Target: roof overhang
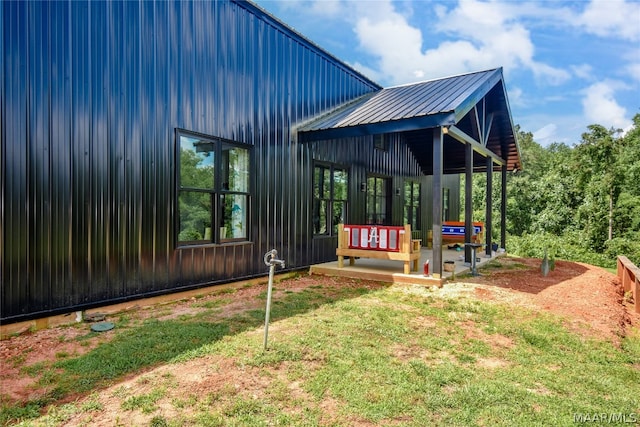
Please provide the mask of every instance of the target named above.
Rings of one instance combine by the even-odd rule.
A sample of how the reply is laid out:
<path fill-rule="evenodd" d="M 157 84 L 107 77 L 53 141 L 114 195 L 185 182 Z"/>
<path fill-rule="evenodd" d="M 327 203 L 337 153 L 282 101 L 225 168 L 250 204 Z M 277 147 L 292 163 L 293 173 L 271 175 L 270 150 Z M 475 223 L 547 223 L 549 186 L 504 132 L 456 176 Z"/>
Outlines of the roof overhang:
<path fill-rule="evenodd" d="M 365 95 L 298 126 L 296 131 L 300 142 L 309 142 L 388 133 L 404 133 L 408 144 L 426 175 L 431 173 L 430 145 L 434 128 L 442 128 L 444 135 L 445 174 L 464 172 L 464 144 L 471 144 L 476 157 L 491 158 L 496 169 L 506 164 L 508 171 L 521 167 L 520 155 L 502 74 L 502 68 L 384 89 Z M 486 163 L 474 158 L 475 171 L 486 169 Z"/>

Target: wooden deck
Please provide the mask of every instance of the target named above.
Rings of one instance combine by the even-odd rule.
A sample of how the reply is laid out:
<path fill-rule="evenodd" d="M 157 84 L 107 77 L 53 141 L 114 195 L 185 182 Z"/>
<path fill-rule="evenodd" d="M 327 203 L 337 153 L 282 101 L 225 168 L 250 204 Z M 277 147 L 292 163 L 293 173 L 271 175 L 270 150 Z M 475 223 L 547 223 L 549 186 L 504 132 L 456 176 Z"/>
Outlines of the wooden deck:
<path fill-rule="evenodd" d="M 433 273 L 433 263 L 432 250 L 423 247 L 418 265 L 418 271 L 412 271 L 408 274 L 403 274 L 403 263 L 399 261 L 363 258 L 357 259 L 354 265 L 345 264 L 342 268 L 338 268 L 338 260 L 310 266 L 310 273 L 317 274 L 374 280 L 392 283 L 407 284 L 420 284 L 428 286 L 440 286 L 453 276 L 471 272 L 471 266 L 464 262 L 464 250 L 458 251 L 450 249 L 443 249 L 443 261 L 454 261 L 455 272 L 443 272 L 443 278 L 435 278 L 431 275 L 425 277 L 423 273 L 423 267 L 425 260 L 430 259 L 430 273 Z M 478 251 L 476 258 L 480 260 L 475 266 L 479 267 L 500 255 L 496 255 L 492 258 L 487 258 L 483 251 Z"/>

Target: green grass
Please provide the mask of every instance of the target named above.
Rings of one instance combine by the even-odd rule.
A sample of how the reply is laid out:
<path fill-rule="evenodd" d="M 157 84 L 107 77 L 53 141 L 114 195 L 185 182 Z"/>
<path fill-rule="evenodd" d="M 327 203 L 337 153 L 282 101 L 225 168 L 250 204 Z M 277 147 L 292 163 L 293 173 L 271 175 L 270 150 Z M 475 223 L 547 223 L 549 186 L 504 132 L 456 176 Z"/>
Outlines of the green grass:
<path fill-rule="evenodd" d="M 436 290 L 423 292 L 400 288 L 385 288 L 370 292 L 363 288 L 330 288 L 314 287 L 298 292 L 281 292 L 274 302 L 271 320 L 279 326 L 270 336 L 269 351 L 262 351 L 262 335 L 258 331 L 264 320 L 264 310 L 250 310 L 213 324 L 195 320 L 130 322 L 115 338 L 83 356 L 70 355 L 53 363 L 55 374 L 46 380 L 60 389 L 48 396 L 49 403 L 73 390 L 87 393 L 136 372 L 164 363 L 181 363 L 204 355 L 233 358 L 236 368 L 259 376 L 267 385 L 260 396 L 229 385 L 202 395 L 185 392 L 178 398 L 170 393 L 179 379 L 169 376 L 136 396 L 121 390 L 122 412 L 136 411 L 149 416 L 149 425 L 255 426 L 264 425 L 328 425 L 347 426 L 360 423 L 409 426 L 539 425 L 574 426 L 574 414 L 632 414 L 640 420 L 640 332 L 632 330 L 619 347 L 606 340 L 586 338 L 564 328 L 563 319 L 544 313 L 463 297 L 450 298 Z M 26 419 L 25 425 L 60 425 L 63 417 L 38 416 L 44 402 L 31 402 L 21 407 L 5 407 L 1 413 L 4 425 Z M 100 403 L 93 400 L 74 411 L 101 411 Z M 177 416 L 158 411 L 163 400 L 177 411 Z M 54 404 L 48 414 L 65 412 Z"/>
<path fill-rule="evenodd" d="M 157 365 L 191 358 L 204 354 L 202 349 L 226 336 L 258 327 L 263 324 L 265 310 L 247 310 L 224 320 L 206 321 L 208 316 L 215 319 L 216 310 L 210 310 L 189 316 L 184 315 L 172 320 L 158 320 L 154 319 L 138 322 L 129 313 L 121 314 L 116 322 L 116 337 L 83 355 L 59 354 L 56 361 L 42 362 L 20 368 L 24 374 L 38 378 L 38 386 L 42 391 L 39 397 L 15 406 L 6 404 L 0 392 L 0 425 L 8 425 L 18 421 L 37 418 L 44 408 L 72 394 L 85 393 L 104 387 L 128 374 L 143 371 Z M 341 289 L 331 294 L 324 294 L 321 286 L 312 290 L 284 293 L 282 298 L 274 298 L 271 314 L 271 322 L 315 309 L 323 304 L 367 293 L 366 289 L 355 288 Z M 215 301 L 197 302 L 196 307 L 217 308 L 222 304 Z M 97 336 L 93 331 L 75 339 L 82 342 Z M 215 295 L 232 295 L 237 290 L 225 289 Z M 25 358 L 15 358 L 10 362 L 15 365 L 21 364 Z M 225 297 L 223 301 L 232 302 L 232 297 Z"/>

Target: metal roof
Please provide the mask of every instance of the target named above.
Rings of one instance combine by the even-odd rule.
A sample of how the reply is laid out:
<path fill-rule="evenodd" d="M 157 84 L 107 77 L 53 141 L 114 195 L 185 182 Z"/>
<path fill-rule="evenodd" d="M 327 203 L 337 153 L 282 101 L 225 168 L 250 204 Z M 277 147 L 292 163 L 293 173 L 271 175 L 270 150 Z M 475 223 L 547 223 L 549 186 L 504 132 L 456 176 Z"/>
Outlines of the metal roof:
<path fill-rule="evenodd" d="M 506 161 L 508 169 L 519 167 L 520 161 L 516 138 L 503 80 L 502 68 L 489 70 L 388 88 L 364 95 L 357 99 L 299 126 L 298 133 L 301 141 L 313 141 L 396 132 L 407 132 L 408 144 L 415 145 L 414 154 L 418 157 L 418 152 L 424 152 L 419 161 L 425 173 L 429 174 L 432 166 L 426 148 L 417 146 L 430 138 L 431 131 L 421 136 L 421 131 L 438 127 L 455 125 L 483 145 L 497 157 Z M 464 172 L 464 146 L 448 136 L 445 140 L 445 164 L 445 173 Z M 478 110 L 485 117 L 491 116 L 491 123 L 484 123 L 488 130 L 488 135 L 480 135 L 478 128 Z M 479 171 L 485 166 L 482 162 L 474 161 Z"/>

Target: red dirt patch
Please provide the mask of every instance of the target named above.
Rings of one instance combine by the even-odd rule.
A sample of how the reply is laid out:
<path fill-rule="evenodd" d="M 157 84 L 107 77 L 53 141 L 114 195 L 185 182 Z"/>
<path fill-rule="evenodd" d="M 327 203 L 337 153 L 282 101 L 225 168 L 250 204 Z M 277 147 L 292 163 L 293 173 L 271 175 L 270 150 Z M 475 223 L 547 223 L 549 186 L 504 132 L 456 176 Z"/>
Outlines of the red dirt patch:
<path fill-rule="evenodd" d="M 590 330 L 585 332 L 617 342 L 625 333 L 625 328 L 630 324 L 638 324 L 640 317 L 634 313 L 633 306 L 624 301 L 622 287 L 617 276 L 601 268 L 577 262 L 557 261 L 554 270 L 549 273 L 547 277 L 543 277 L 540 271 L 541 260 L 537 259 L 511 258 L 504 257 L 498 260 L 502 267 L 494 270 L 490 269 L 483 271 L 482 276 L 467 278 L 464 282 L 481 285 L 474 289 L 475 296 L 480 299 L 489 300 L 509 300 L 517 304 L 548 311 L 566 318 L 574 330 L 583 331 L 588 324 Z"/>

